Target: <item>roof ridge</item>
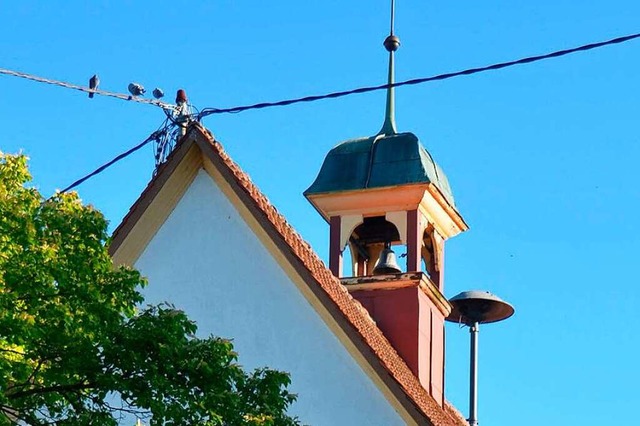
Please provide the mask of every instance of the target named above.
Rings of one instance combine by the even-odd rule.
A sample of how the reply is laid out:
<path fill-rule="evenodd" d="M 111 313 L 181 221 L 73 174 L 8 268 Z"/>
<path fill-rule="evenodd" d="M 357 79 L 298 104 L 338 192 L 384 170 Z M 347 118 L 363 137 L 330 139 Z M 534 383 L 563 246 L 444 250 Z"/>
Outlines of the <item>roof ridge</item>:
<path fill-rule="evenodd" d="M 381 362 L 384 367 L 396 381 L 415 404 L 431 421 L 436 426 L 466 425 L 467 424 L 445 400 L 444 410 L 424 388 L 373 320 L 366 309 L 355 299 L 350 294 L 337 277 L 333 275 L 307 241 L 297 232 L 240 167 L 227 153 L 220 142 L 216 140 L 212 133 L 197 122 L 191 126 L 198 129 L 233 175 L 238 183 L 268 220 L 323 290 L 336 304 L 340 310 L 362 337 Z"/>

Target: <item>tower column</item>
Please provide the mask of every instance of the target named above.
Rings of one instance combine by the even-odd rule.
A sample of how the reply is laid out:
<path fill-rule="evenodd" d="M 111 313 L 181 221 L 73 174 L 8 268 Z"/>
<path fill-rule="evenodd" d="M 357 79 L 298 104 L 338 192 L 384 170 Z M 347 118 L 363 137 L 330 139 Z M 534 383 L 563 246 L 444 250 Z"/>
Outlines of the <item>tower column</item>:
<path fill-rule="evenodd" d="M 330 236 L 329 259 L 329 268 L 333 274 L 335 276 L 339 278 L 342 276 L 343 262 L 341 242 L 341 216 L 331 216 L 330 221 Z"/>
<path fill-rule="evenodd" d="M 421 254 L 422 236 L 420 235 L 421 231 L 419 224 L 419 213 L 417 209 L 407 211 L 407 272 L 416 272 L 421 270 Z"/>
<path fill-rule="evenodd" d="M 433 235 L 434 247 L 434 251 L 436 258 L 436 266 L 437 274 L 435 282 L 441 292 L 444 293 L 444 257 L 445 253 L 444 248 L 444 239 L 438 232 L 434 232 Z"/>

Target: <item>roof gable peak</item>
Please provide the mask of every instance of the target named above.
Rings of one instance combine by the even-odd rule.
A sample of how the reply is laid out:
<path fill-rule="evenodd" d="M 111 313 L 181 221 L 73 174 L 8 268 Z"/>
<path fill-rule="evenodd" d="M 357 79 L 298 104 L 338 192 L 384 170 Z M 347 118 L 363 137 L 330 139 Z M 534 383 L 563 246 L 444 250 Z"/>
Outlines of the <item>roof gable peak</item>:
<path fill-rule="evenodd" d="M 314 298 L 323 308 L 323 319 L 333 321 L 339 326 L 339 339 L 348 346 L 358 362 L 366 365 L 363 369 L 379 387 L 383 388 L 389 400 L 415 424 L 430 424 L 438 426 L 458 426 L 467 424 L 447 402 L 442 409 L 431 397 L 379 329 L 364 308 L 353 298 L 305 240 L 300 236 L 257 187 L 243 170 L 232 160 L 211 132 L 198 123 L 193 123 L 155 175 L 113 234 L 110 249 L 115 264 L 133 264 L 142 251 L 169 215 L 199 171 L 203 168 L 210 174 L 215 174 L 225 187 L 223 192 L 242 206 L 244 212 L 251 216 L 244 219 L 255 221 L 266 238 L 279 248 L 281 255 L 305 284 L 308 289 L 303 296 Z"/>

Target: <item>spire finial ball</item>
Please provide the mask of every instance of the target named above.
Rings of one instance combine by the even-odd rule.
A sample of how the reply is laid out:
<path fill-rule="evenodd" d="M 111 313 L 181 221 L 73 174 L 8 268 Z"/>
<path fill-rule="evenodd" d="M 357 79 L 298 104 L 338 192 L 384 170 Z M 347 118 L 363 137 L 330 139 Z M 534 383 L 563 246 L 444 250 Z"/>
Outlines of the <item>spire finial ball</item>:
<path fill-rule="evenodd" d="M 384 41 L 384 46 L 388 52 L 393 52 L 397 51 L 400 45 L 400 41 L 398 37 L 394 35 L 389 35 Z"/>

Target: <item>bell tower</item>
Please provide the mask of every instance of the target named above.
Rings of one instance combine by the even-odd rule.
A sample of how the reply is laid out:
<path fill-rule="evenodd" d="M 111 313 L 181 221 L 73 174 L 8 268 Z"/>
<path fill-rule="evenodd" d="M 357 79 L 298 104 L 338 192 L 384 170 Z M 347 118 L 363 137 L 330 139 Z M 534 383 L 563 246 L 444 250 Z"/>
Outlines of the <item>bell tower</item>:
<path fill-rule="evenodd" d="M 413 133 L 397 133 L 395 120 L 394 55 L 401 43 L 394 33 L 394 4 L 391 0 L 391 32 L 383 43 L 389 55 L 387 99 L 383 126 L 376 135 L 342 142 L 328 153 L 317 177 L 304 195 L 330 225 L 329 267 L 331 271 L 366 309 L 427 391 L 442 405 L 444 400 L 444 319 L 452 309 L 444 294 L 444 248 L 445 240 L 469 229 L 455 206 L 453 195 L 445 174 Z M 395 252 L 403 250 L 404 265 L 398 264 Z M 349 265 L 343 264 L 347 247 L 349 251 Z"/>

